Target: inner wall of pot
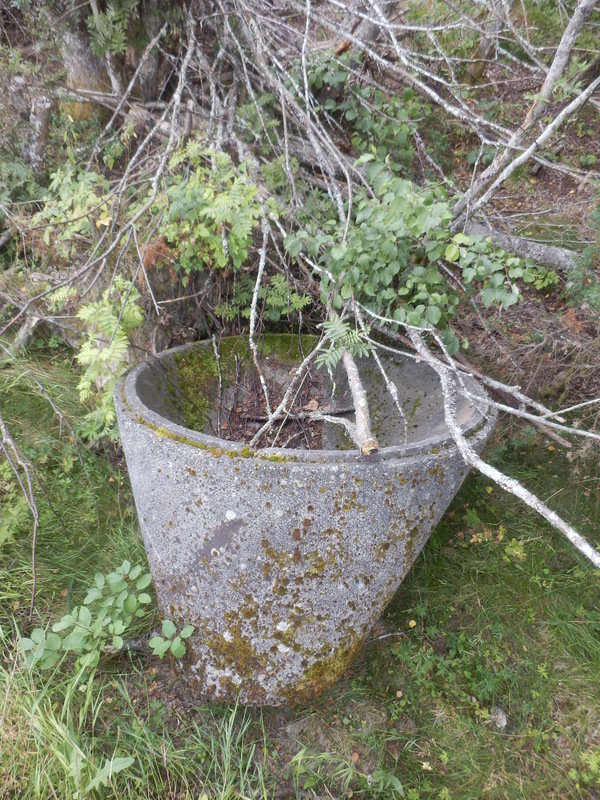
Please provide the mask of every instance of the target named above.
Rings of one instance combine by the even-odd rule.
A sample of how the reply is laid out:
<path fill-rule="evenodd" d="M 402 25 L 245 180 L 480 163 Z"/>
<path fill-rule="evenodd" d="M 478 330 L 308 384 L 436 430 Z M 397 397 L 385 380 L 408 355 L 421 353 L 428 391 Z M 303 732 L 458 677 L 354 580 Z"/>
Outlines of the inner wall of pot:
<path fill-rule="evenodd" d="M 227 337 L 218 344 L 218 363 L 212 341 L 198 342 L 167 352 L 148 361 L 138 374 L 137 389 L 139 398 L 147 408 L 170 422 L 212 436 L 216 435 L 218 397 L 221 392 L 221 409 L 240 399 L 238 388 L 245 372 L 249 371 L 258 391 L 262 391 L 246 337 Z M 448 434 L 439 379 L 434 370 L 410 357 L 380 352 L 379 357 L 389 382 L 395 384 L 401 414 L 373 357 L 355 359 L 368 396 L 372 427 L 381 447 L 400 446 L 433 439 Z M 318 341 L 314 336 L 264 335 L 257 339 L 261 369 L 268 384 L 279 384 L 283 392 L 293 378 L 295 369 Z M 328 408 L 327 414 L 353 406 L 345 369 L 340 363 L 333 373 L 333 382 L 323 366 L 318 370 L 322 386 L 319 409 Z M 323 423 L 322 450 L 350 449 L 354 446 L 341 425 Z M 471 428 L 482 419 L 475 405 L 461 396 L 456 409 L 457 419 L 463 430 Z M 354 421 L 354 414 L 346 413 L 346 418 Z"/>

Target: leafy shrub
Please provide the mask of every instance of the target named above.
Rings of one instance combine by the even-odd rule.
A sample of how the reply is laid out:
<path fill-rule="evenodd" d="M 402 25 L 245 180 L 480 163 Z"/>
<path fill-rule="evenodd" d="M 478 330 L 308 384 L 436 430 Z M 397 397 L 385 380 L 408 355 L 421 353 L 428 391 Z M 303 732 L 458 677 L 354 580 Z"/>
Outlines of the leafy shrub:
<path fill-rule="evenodd" d="M 481 301 L 486 308 L 497 304 L 505 309 L 519 300 L 518 281 L 533 282 L 541 276 L 532 262 L 509 256 L 481 237 L 450 232 L 451 206 L 442 187 L 436 186 L 416 187 L 409 181 L 398 178 L 372 154 L 365 154 L 358 162 L 368 164 L 366 174 L 374 193 L 364 192 L 355 199 L 348 230 L 343 222 L 332 220 L 329 234 L 311 233 L 306 230 L 287 236 L 284 243 L 290 255 L 297 256 L 305 249 L 320 277 L 321 299 L 326 306 L 330 299 L 334 309 L 340 309 L 345 301 L 358 300 L 367 308 L 394 321 L 420 327 L 435 326 L 442 330 L 446 346 L 451 354 L 457 350 L 458 340 L 449 326 L 462 294 L 447 276 L 453 272 L 465 287 L 478 290 Z"/>
<path fill-rule="evenodd" d="M 77 315 L 86 325 L 86 339 L 77 355 L 77 360 L 85 368 L 78 385 L 81 402 L 95 398 L 96 408 L 84 416 L 78 428 L 84 439 L 93 440 L 102 436 L 117 437 L 115 412 L 112 397 L 116 382 L 129 364 L 130 334 L 143 323 L 143 313 L 139 303 L 140 295 L 136 288 L 118 274 L 111 285 L 103 294 L 101 300 L 82 306 Z"/>
<path fill-rule="evenodd" d="M 74 654 L 78 657 L 74 665 L 85 674 L 96 668 L 102 655 L 110 650 L 119 651 L 123 649 L 126 637 L 131 635 L 135 621 L 146 616 L 146 609 L 153 602 L 150 594 L 145 591 L 151 584 L 151 574 L 143 572 L 140 564 L 133 566 L 126 560 L 116 570 L 106 575 L 99 573 L 95 574 L 94 585 L 88 591 L 82 605 L 75 608 L 52 626 L 51 633 L 42 628 L 35 628 L 29 637 L 22 637 L 19 641 L 19 649 L 23 654 L 27 668 L 38 666 L 43 669 L 49 669 L 55 666 L 65 654 Z M 160 657 L 169 651 L 178 659 L 186 653 L 184 640 L 192 634 L 194 628 L 188 625 L 178 634 L 174 624 L 168 620 L 163 622 L 163 634 L 167 638 L 155 637 L 149 641 L 154 653 Z"/>
<path fill-rule="evenodd" d="M 185 163 L 191 164 L 191 169 L 175 173 L 165 195 L 158 204 L 164 215 L 161 230 L 167 241 L 175 246 L 179 255 L 175 269 L 184 273 L 183 283 L 187 285 L 188 275 L 206 268 L 224 268 L 230 266 L 239 269 L 247 259 L 253 230 L 261 213 L 257 187 L 250 179 L 243 163 L 236 172 L 228 155 L 202 149 L 198 142 L 192 141 L 172 157 L 171 168 L 175 170 Z"/>

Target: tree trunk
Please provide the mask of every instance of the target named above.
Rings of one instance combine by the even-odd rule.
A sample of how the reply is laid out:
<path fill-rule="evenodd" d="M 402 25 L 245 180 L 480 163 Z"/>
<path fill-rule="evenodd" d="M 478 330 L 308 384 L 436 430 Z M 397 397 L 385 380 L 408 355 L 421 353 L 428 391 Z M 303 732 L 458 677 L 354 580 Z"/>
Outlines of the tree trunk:
<path fill-rule="evenodd" d="M 46 151 L 48 142 L 50 120 L 52 103 L 49 98 L 43 95 L 39 95 L 33 99 L 30 114 L 30 125 L 31 131 L 29 141 L 25 148 L 25 154 L 26 159 L 30 164 L 37 178 L 44 172 Z"/>
<path fill-rule="evenodd" d="M 154 49 L 148 56 L 140 71 L 139 77 L 139 81 L 142 98 L 145 103 L 158 99 L 159 95 L 158 79 L 159 61 L 159 55 L 158 50 Z M 147 4 L 142 11 L 142 22 L 148 38 L 150 41 L 158 34 L 161 29 L 161 20 L 156 5 L 152 4 Z"/>
<path fill-rule="evenodd" d="M 501 248 L 522 258 L 530 258 L 547 268 L 562 272 L 572 271 L 576 265 L 574 254 L 569 250 L 544 243 L 531 240 L 525 237 L 517 236 L 489 228 L 485 225 L 474 222 L 468 222 L 464 233 L 480 235 L 485 238 L 489 237 L 494 245 Z"/>
<path fill-rule="evenodd" d="M 87 36 L 78 30 L 69 30 L 65 29 L 59 32 L 62 44 L 61 48 L 63 61 L 66 71 L 66 85 L 68 89 L 105 93 L 111 91 L 111 85 L 104 65 L 100 59 L 92 53 Z"/>
<path fill-rule="evenodd" d="M 513 6 L 514 0 L 492 0 L 490 11 L 490 18 L 485 33 L 481 39 L 475 56 L 477 60 L 469 67 L 467 71 L 472 83 L 478 83 L 483 77 L 490 57 L 497 51 L 498 43 L 498 38 L 505 25 L 504 20 L 508 18 Z"/>

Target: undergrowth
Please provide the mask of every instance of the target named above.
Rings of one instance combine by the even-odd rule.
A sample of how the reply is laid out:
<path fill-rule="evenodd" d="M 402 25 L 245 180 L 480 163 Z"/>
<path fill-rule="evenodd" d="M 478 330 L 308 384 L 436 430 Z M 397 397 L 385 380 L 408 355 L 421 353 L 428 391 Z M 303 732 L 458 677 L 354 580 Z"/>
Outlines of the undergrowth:
<path fill-rule="evenodd" d="M 0 798 L 190 798 L 395 798 L 586 798 L 594 798 L 600 790 L 600 574 L 581 560 L 559 535 L 479 476 L 469 478 L 400 589 L 356 664 L 329 693 L 308 705 L 291 710 L 206 706 L 185 686 L 167 662 L 127 648 L 102 661 L 89 680 L 58 662 L 52 670 L 27 669 L 16 642 L 36 627 L 48 628 L 82 601 L 97 572 L 108 572 L 125 559 L 145 563 L 131 496 L 119 451 L 77 450 L 66 425 L 61 426 L 30 378 L 33 374 L 51 388 L 67 418 L 78 414 L 77 384 L 70 371 L 70 354 L 58 351 L 51 360 L 12 364 L 0 373 L 4 416 L 36 468 L 43 491 L 38 492 L 41 523 L 37 546 L 37 594 L 33 621 L 27 621 L 31 589 L 31 520 L 20 504 L 10 472 L 1 466 L 3 538 L 0 548 L 0 621 L 2 641 L 0 672 Z M 533 430 L 516 429 L 488 454 L 495 464 L 527 483 L 568 519 L 579 519 L 582 531 L 598 544 L 596 521 L 600 515 L 600 474 L 597 463 L 568 459 Z M 156 614 L 150 614 L 141 631 L 150 634 L 157 628 Z"/>

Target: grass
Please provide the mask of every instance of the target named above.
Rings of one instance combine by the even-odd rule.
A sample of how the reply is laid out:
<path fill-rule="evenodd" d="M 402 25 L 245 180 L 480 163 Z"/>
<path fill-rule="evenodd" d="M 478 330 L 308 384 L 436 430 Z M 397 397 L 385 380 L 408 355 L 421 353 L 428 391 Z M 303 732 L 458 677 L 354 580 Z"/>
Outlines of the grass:
<path fill-rule="evenodd" d="M 166 663 L 132 654 L 106 660 L 90 679 L 76 675 L 67 659 L 48 672 L 26 670 L 15 648 L 15 638 L 31 629 L 27 617 L 31 587 L 31 524 L 9 471 L 0 466 L 0 506 L 5 541 L 0 547 L 0 624 L 3 638 L 0 668 L 0 798 L 114 798 L 125 799 L 332 798 L 410 798 L 594 798 L 600 791 L 600 575 L 540 520 L 478 476 L 470 476 L 401 587 L 360 658 L 333 690 L 310 704 L 291 710 L 201 706 Z M 96 571 L 107 572 L 127 558 L 134 562 L 145 560 L 125 472 L 117 453 L 82 452 L 81 464 L 75 446 L 22 370 L 30 369 L 44 381 L 67 416 L 74 420 L 80 412 L 67 356 L 59 352 L 54 359 L 3 368 L 0 377 L 4 418 L 35 466 L 53 509 L 39 492 L 38 590 L 33 625 L 48 626 L 81 600 Z M 509 430 L 488 454 L 494 463 L 527 483 L 598 545 L 597 521 L 600 517 L 600 473 L 597 462 L 570 461 L 531 430 Z"/>

